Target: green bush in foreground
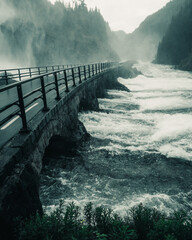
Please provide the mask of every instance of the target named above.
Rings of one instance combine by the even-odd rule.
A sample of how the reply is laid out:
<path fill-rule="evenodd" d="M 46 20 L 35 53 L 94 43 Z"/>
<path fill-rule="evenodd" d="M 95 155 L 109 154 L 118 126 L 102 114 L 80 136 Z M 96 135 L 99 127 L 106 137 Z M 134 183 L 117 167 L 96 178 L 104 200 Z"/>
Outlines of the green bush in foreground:
<path fill-rule="evenodd" d="M 93 208 L 92 203 L 88 203 L 84 208 L 82 213 L 80 208 L 73 203 L 69 203 L 66 207 L 62 202 L 57 209 L 49 215 L 45 214 L 42 217 L 38 214 L 21 223 L 18 233 L 18 239 L 21 240 L 192 240 L 192 218 L 184 212 L 180 211 L 168 216 L 152 208 L 145 207 L 141 204 L 133 208 L 128 212 L 126 217 L 122 217 L 114 213 L 110 208 L 99 207 Z"/>

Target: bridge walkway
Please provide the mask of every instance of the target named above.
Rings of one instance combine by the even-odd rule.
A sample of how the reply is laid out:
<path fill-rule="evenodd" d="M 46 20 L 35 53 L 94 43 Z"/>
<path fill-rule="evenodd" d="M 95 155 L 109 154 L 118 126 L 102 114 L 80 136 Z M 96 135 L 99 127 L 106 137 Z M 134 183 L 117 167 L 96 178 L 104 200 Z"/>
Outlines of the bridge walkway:
<path fill-rule="evenodd" d="M 112 67 L 116 63 L 97 63 L 88 65 L 71 67 L 66 69 L 58 70 L 39 75 L 31 78 L 25 79 L 19 82 L 8 85 L 0 88 L 0 149 L 13 137 L 19 132 L 24 133 L 30 131 L 28 127 L 28 122 L 34 118 L 39 111 L 43 111 L 45 112 L 49 111 L 49 105 L 51 102 L 55 102 L 55 104 L 63 97 L 67 95 L 69 91 L 73 90 L 77 86 L 88 79 L 94 76 L 103 72 Z"/>

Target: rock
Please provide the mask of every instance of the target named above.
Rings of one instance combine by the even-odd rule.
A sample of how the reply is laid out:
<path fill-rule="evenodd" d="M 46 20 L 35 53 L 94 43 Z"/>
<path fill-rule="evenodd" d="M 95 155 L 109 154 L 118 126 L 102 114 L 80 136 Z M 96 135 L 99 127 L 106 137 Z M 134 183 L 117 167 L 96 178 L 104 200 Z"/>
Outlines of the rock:
<path fill-rule="evenodd" d="M 0 225 L 1 239 L 4 240 L 9 239 L 7 240 L 15 239 L 15 235 L 14 230 L 17 224 L 16 219 L 19 218 L 25 218 L 35 214 L 37 211 L 41 214 L 43 213 L 38 191 L 39 187 L 39 177 L 33 167 L 29 164 L 25 165 L 19 165 L 14 169 L 14 173 L 6 178 L 0 192 Z"/>

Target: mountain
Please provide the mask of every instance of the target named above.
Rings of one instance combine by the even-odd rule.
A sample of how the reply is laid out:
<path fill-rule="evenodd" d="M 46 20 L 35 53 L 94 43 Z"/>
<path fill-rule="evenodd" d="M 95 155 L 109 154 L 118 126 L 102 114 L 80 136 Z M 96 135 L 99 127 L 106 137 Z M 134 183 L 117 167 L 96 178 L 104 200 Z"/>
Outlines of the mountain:
<path fill-rule="evenodd" d="M 121 59 L 139 60 L 148 60 L 152 61 L 155 58 L 159 42 L 161 41 L 169 26 L 173 17 L 178 13 L 184 4 L 185 0 L 172 0 L 164 7 L 155 13 L 147 17 L 133 33 L 129 34 L 121 34 L 123 33 L 118 34 L 117 32 L 113 33 L 113 37 L 111 42 L 111 46 L 116 50 L 119 55 Z M 115 42 L 119 42 L 119 46 L 116 46 Z"/>
<path fill-rule="evenodd" d="M 102 16 L 98 10 L 88 10 L 84 1 L 85 0 L 78 1 L 74 6 L 66 5 L 58 1 L 53 5 L 47 0 L 1 0 L 0 3 L 0 60 L 1 67 L 10 67 L 36 65 L 47 65 L 73 63 L 84 63 L 100 61 L 113 60 L 118 59 L 117 55 L 110 45 L 108 35 L 108 27 Z"/>
<path fill-rule="evenodd" d="M 188 0 L 183 6 L 183 7 L 177 15 L 173 18 L 172 19 L 171 23 L 167 30 L 167 31 L 160 44 L 159 45 L 156 60 L 157 63 L 165 64 L 176 65 L 180 68 L 186 70 L 192 70 L 192 1 Z"/>
<path fill-rule="evenodd" d="M 109 27 L 108 30 L 108 34 L 110 42 L 112 49 L 114 49 L 118 55 L 121 60 L 127 60 L 127 55 L 125 54 L 125 50 L 128 46 L 126 45 L 128 44 L 127 41 L 127 34 L 123 31 L 115 31 L 111 32 Z"/>

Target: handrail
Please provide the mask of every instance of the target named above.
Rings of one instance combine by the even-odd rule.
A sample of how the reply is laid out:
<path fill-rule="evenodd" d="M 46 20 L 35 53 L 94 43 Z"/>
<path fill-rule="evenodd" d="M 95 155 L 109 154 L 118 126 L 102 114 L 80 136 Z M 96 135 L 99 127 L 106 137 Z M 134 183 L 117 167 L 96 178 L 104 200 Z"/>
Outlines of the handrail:
<path fill-rule="evenodd" d="M 59 65 L 49 66 L 31 67 L 16 68 L 8 69 L 0 69 L 0 82 L 4 80 L 4 84 L 8 85 L 9 84 L 13 81 L 21 81 L 29 77 L 40 75 L 40 74 L 58 70 L 65 69 L 70 67 L 77 66 L 76 64 L 71 65 L 67 64 L 69 65 Z"/>
<path fill-rule="evenodd" d="M 1 87 L 0 90 L 1 95 L 3 98 L 3 94 L 8 95 L 7 102 L 1 101 L 0 104 L 0 130 L 5 128 L 5 126 L 12 122 L 15 118 L 19 118 L 22 122 L 22 127 L 21 132 L 29 132 L 28 124 L 29 120 L 35 116 L 28 116 L 28 110 L 34 105 L 42 105 L 41 111 L 49 111 L 49 105 L 48 98 L 53 99 L 53 97 L 57 100 L 61 100 L 61 94 L 64 92 L 69 92 L 71 88 L 96 75 L 101 73 L 114 66 L 117 63 L 111 62 L 106 62 L 104 63 L 97 63 L 93 64 L 85 65 L 74 66 L 69 68 L 53 71 L 36 76 L 14 83 Z"/>

